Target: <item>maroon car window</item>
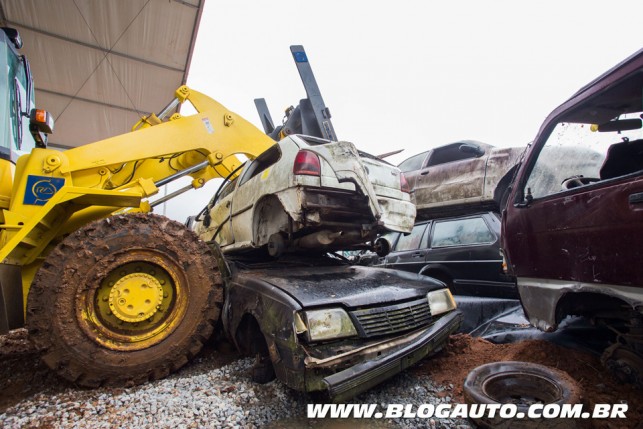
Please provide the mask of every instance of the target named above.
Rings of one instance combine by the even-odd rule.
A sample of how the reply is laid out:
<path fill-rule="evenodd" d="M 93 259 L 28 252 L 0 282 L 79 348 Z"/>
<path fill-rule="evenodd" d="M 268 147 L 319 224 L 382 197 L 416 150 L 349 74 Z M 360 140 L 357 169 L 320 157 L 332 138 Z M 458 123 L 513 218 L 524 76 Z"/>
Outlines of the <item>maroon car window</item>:
<path fill-rule="evenodd" d="M 489 243 L 495 242 L 495 237 L 482 218 L 477 217 L 475 218 L 447 221 L 438 221 L 435 225 L 431 242 L 431 247 L 439 247 L 465 245 Z"/>
<path fill-rule="evenodd" d="M 623 114 L 601 126 L 584 122 L 558 122 L 548 138 L 529 176 L 524 191 L 534 199 L 542 198 L 562 192 L 634 173 L 643 169 L 641 164 L 643 147 L 643 129 L 619 129 L 619 124 L 626 124 L 632 119 L 640 121 L 641 111 Z M 586 120 L 592 120 L 591 116 Z"/>

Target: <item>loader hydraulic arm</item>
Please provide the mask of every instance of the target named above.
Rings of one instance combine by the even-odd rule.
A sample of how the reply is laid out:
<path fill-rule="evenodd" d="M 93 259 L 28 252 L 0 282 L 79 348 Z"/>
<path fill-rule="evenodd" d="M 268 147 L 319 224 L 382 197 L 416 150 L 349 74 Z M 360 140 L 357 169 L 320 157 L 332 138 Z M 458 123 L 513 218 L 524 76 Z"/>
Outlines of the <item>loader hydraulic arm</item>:
<path fill-rule="evenodd" d="M 161 186 L 177 178 L 188 175 L 193 178 L 190 188 L 198 188 L 210 179 L 227 176 L 241 163 L 235 154 L 242 154 L 252 160 L 275 142 L 253 125 L 206 95 L 182 86 L 175 92 L 175 98 L 159 117 L 151 115 L 138 123 L 132 132 L 62 152 L 49 149 L 37 149 L 18 159 L 9 210 L 4 210 L 1 234 L 0 262 L 24 266 L 41 259 L 50 243 L 90 221 L 102 218 L 122 209 L 131 208 L 146 212 L 151 210 L 146 198 L 156 194 Z M 162 121 L 167 113 L 186 101 L 190 102 L 198 113 L 190 116 L 172 115 L 168 121 Z"/>

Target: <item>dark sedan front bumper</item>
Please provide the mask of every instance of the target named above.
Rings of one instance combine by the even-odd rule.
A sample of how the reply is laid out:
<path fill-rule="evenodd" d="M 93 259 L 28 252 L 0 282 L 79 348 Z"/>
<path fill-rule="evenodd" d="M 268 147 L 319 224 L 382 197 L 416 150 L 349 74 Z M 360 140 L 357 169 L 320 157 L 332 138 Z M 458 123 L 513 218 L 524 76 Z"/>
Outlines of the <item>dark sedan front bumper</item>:
<path fill-rule="evenodd" d="M 393 351 L 382 355 L 374 359 L 363 362 L 324 378 L 323 382 L 327 385 L 328 392 L 334 402 L 341 402 L 367 390 L 400 372 L 427 356 L 440 350 L 446 341 L 449 335 L 457 331 L 463 319 L 463 314 L 457 309 L 440 318 L 430 326 L 412 336 L 412 339 L 405 343 L 403 342 Z"/>

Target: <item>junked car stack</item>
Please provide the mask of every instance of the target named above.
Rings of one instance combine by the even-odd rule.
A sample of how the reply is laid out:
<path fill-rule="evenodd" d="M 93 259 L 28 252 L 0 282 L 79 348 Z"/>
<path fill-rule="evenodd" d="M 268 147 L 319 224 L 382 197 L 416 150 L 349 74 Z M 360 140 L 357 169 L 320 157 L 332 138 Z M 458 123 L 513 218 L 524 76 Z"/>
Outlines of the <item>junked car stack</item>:
<path fill-rule="evenodd" d="M 351 142 L 334 142 L 304 135 L 291 135 L 280 141 L 245 166 L 238 177 L 224 184 L 197 220 L 196 232 L 206 241 L 215 240 L 226 254 L 265 247 L 271 256 L 279 256 L 285 252 L 293 252 L 303 249 L 319 249 L 330 250 L 364 248 L 381 233 L 391 231 L 411 233 L 415 217 L 415 205 L 411 203 L 405 179 L 399 169 L 383 160 L 359 151 Z"/>

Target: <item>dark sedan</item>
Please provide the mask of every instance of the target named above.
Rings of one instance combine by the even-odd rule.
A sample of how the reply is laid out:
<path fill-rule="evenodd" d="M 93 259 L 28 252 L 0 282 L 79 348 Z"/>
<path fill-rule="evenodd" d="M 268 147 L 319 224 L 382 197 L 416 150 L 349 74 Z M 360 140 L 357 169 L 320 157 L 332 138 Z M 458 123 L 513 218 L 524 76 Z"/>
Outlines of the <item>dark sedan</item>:
<path fill-rule="evenodd" d="M 501 257 L 499 252 L 500 216 L 492 211 L 468 215 L 435 219 L 417 223 L 410 235 L 395 233 L 384 236 L 392 244 L 390 254 L 375 261 L 374 265 L 422 274 L 442 281 L 450 288 L 454 295 L 461 295 L 502 298 L 519 298 L 513 278 L 503 274 Z"/>
<path fill-rule="evenodd" d="M 256 357 L 253 379 L 261 383 L 276 377 L 293 389 L 307 392 L 326 391 L 336 401 L 343 401 L 387 379 L 428 355 L 435 353 L 444 346 L 449 335 L 457 331 L 462 321 L 462 313 L 458 310 L 451 294 L 442 284 L 424 276 L 392 270 L 351 265 L 340 259 L 326 256 L 308 257 L 300 256 L 264 262 L 233 260 L 222 271 L 228 278 L 223 317 L 224 331 L 241 351 Z"/>

